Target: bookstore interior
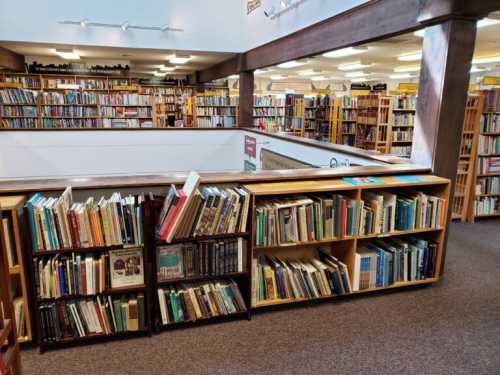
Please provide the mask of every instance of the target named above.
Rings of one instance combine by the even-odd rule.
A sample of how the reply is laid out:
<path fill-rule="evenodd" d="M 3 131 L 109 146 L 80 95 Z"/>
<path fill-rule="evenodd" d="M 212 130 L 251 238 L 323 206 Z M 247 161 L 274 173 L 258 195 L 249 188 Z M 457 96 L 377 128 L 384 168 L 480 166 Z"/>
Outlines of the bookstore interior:
<path fill-rule="evenodd" d="M 0 375 L 60 373 L 239 373 L 404 373 L 417 374 L 498 373 L 500 338 L 500 246 L 500 3 L 496 1 L 353 0 L 338 2 L 296 0 L 122 1 L 120 8 L 94 0 L 74 3 L 32 1 L 0 4 Z M 21 26 L 17 21 L 20 11 L 27 15 Z"/>

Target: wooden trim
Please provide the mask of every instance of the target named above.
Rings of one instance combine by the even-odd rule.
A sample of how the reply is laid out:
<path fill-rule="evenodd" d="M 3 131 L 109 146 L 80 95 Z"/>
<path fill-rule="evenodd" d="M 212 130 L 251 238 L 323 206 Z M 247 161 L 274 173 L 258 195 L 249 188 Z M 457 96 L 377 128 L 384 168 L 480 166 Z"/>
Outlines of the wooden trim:
<path fill-rule="evenodd" d="M 254 119 L 253 116 L 254 92 L 254 76 L 253 71 L 246 71 L 239 74 L 239 127 L 244 128 L 252 128 Z"/>

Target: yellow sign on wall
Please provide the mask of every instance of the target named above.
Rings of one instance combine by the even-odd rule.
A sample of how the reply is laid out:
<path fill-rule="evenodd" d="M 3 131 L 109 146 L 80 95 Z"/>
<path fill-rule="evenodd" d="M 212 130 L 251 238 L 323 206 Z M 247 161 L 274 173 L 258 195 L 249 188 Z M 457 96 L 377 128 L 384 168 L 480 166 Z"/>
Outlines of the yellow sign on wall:
<path fill-rule="evenodd" d="M 399 83 L 398 88 L 398 90 L 403 91 L 410 91 L 414 92 L 418 91 L 418 83 Z"/>
<path fill-rule="evenodd" d="M 500 77 L 489 76 L 485 76 L 483 79 L 483 84 L 486 85 L 500 85 Z"/>
<path fill-rule="evenodd" d="M 351 95 L 355 96 L 364 95 L 368 95 L 370 94 L 370 90 L 351 90 Z"/>

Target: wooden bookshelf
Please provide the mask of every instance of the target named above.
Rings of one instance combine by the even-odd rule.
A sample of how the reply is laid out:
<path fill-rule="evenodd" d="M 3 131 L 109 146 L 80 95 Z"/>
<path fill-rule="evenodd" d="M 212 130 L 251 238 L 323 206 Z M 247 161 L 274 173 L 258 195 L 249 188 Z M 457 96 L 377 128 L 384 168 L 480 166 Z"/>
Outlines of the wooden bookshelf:
<path fill-rule="evenodd" d="M 381 183 L 360 184 L 354 185 L 341 179 L 335 180 L 266 183 L 246 185 L 245 188 L 251 192 L 253 197 L 251 223 L 252 223 L 251 248 L 249 263 L 254 264 L 253 258 L 259 255 L 274 255 L 289 259 L 307 259 L 311 257 L 314 251 L 318 246 L 334 255 L 347 265 L 351 283 L 354 283 L 353 274 L 355 254 L 359 244 L 377 238 L 414 236 L 420 238 L 431 239 L 438 243 L 436 255 L 434 274 L 428 278 L 410 281 L 396 282 L 386 287 L 365 289 L 341 295 L 345 296 L 432 283 L 439 281 L 445 234 L 444 228 L 424 228 L 386 233 L 377 233 L 366 235 L 356 235 L 342 239 L 334 238 L 303 243 L 297 243 L 286 246 L 255 246 L 256 231 L 255 226 L 256 215 L 255 208 L 258 200 L 312 193 L 339 193 L 347 195 L 359 202 L 363 191 L 378 191 L 382 190 L 394 192 L 403 191 L 410 188 L 434 195 L 445 200 L 443 222 L 446 222 L 447 204 L 450 192 L 450 184 L 449 180 L 429 175 L 417 175 L 414 181 L 404 181 L 394 177 L 381 177 Z M 258 301 L 254 295 L 254 291 L 250 290 L 252 297 L 252 309 L 258 309 L 271 306 L 292 304 L 317 300 L 331 300 L 339 297 L 335 295 L 327 296 L 311 299 L 278 299 Z M 252 280 L 251 284 L 254 285 L 256 276 L 256 269 L 252 267 L 251 274 Z M 359 217 L 356 228 L 359 228 Z"/>
<path fill-rule="evenodd" d="M 238 126 L 237 97 L 231 96 L 229 94 L 229 88 L 225 87 L 221 87 L 219 88 L 201 88 L 197 90 L 195 100 L 195 121 L 197 127 L 202 128 L 228 127 L 230 128 Z"/>
<path fill-rule="evenodd" d="M 285 98 L 284 119 L 284 131 L 291 135 L 299 136 L 303 137 L 305 131 L 304 127 L 305 119 L 304 96 L 300 94 L 286 94 Z"/>
<path fill-rule="evenodd" d="M 356 141 L 355 146 L 359 148 L 370 150 L 375 150 L 384 153 L 389 153 L 391 144 L 391 127 L 393 104 L 392 105 L 393 98 L 389 96 L 385 96 L 377 94 L 358 96 L 358 108 L 356 132 Z"/>
<path fill-rule="evenodd" d="M 21 374 L 22 370 L 21 363 L 15 318 L 14 307 L 12 303 L 11 286 L 11 279 L 9 271 L 9 264 L 4 242 L 0 241 L 0 327 L 0 360 L 7 373 L 14 374 Z M 0 225 L 0 237 L 4 239 L 3 227 Z M 0 210 L 0 219 L 2 219 L 2 213 Z"/>
<path fill-rule="evenodd" d="M 25 261 L 23 247 L 25 246 L 22 235 L 23 230 L 22 226 L 23 220 L 23 207 L 26 200 L 26 196 L 5 196 L 0 198 L 0 210 L 7 227 L 3 226 L 3 246 L 6 252 L 11 252 L 11 256 L 7 256 L 12 260 L 12 266 L 9 267 L 10 285 L 15 287 L 16 291 L 12 290 L 12 303 L 22 303 L 22 321 L 16 321 L 16 327 L 23 327 L 24 334 L 20 334 L 16 339 L 20 343 L 32 341 L 33 337 L 31 318 L 32 314 L 30 307 L 29 290 L 28 286 L 29 280 L 28 272 L 29 268 L 25 265 Z M 10 233 L 6 233 L 6 228 Z"/>
<path fill-rule="evenodd" d="M 283 130 L 284 124 L 284 99 L 280 99 L 273 95 L 261 96 L 254 95 L 253 115 L 254 119 L 254 128 L 261 128 L 266 131 L 274 133 Z"/>
<path fill-rule="evenodd" d="M 412 145 L 414 121 L 416 112 L 416 96 L 410 95 L 398 95 L 393 98 L 393 105 L 392 114 L 390 118 L 391 122 L 390 141 L 390 153 L 396 155 L 407 158 L 411 157 L 411 147 Z"/>
<path fill-rule="evenodd" d="M 353 96 L 348 96 L 346 95 L 338 99 L 340 100 L 340 106 L 338 120 L 339 124 L 338 135 L 336 143 L 345 145 L 354 146 L 356 143 L 357 112 L 357 99 Z"/>

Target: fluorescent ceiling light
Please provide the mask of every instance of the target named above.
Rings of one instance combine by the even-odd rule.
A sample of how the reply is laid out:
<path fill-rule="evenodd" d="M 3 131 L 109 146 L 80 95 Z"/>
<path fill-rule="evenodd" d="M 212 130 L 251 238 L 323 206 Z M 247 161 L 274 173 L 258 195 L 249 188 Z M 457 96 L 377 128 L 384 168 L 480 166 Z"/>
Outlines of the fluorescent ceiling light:
<path fill-rule="evenodd" d="M 500 23 L 500 20 L 488 18 L 483 18 L 477 22 L 477 28 L 480 28 L 494 25 Z"/>
<path fill-rule="evenodd" d="M 280 68 L 292 68 L 304 65 L 308 62 L 305 62 L 293 60 L 291 61 L 276 65 Z"/>
<path fill-rule="evenodd" d="M 273 70 L 267 69 L 258 69 L 254 71 L 254 75 L 255 74 L 257 75 L 271 72 Z"/>
<path fill-rule="evenodd" d="M 286 76 L 280 75 L 271 75 L 270 79 L 271 78 L 273 80 L 281 80 L 286 78 Z"/>
<path fill-rule="evenodd" d="M 399 74 L 393 74 L 389 75 L 389 78 L 394 79 L 400 79 L 409 78 L 413 78 L 414 76 L 408 73 L 403 73 Z"/>
<path fill-rule="evenodd" d="M 58 55 L 62 58 L 65 59 L 72 60 L 76 60 L 80 59 L 80 57 L 78 53 L 74 50 L 70 49 L 56 49 L 55 52 Z"/>
<path fill-rule="evenodd" d="M 298 75 L 301 76 L 309 76 L 318 74 L 322 71 L 318 70 L 314 70 L 310 69 L 311 70 L 307 70 L 298 72 Z"/>
<path fill-rule="evenodd" d="M 473 65 L 470 71 L 470 73 L 474 73 L 486 71 L 488 69 L 480 67 Z"/>
<path fill-rule="evenodd" d="M 370 67 L 374 64 L 364 64 L 360 61 L 355 61 L 357 62 L 353 62 L 339 65 L 338 68 L 340 70 L 354 70 L 361 69 L 365 68 Z"/>
<path fill-rule="evenodd" d="M 356 72 L 351 72 L 345 73 L 345 76 L 349 78 L 362 77 L 369 75 L 370 74 L 367 74 L 362 71 L 354 71 Z"/>
<path fill-rule="evenodd" d="M 415 36 L 423 38 L 425 33 L 425 29 L 421 29 L 414 32 L 414 34 Z"/>
<path fill-rule="evenodd" d="M 420 71 L 421 67 L 418 65 L 410 65 L 406 66 L 401 66 L 394 68 L 394 72 L 399 73 L 409 72 L 413 72 Z"/>
<path fill-rule="evenodd" d="M 346 56 L 354 55 L 364 53 L 368 51 L 368 47 L 364 46 L 360 47 L 349 47 L 333 51 L 328 52 L 323 54 L 324 57 L 331 58 L 338 58 Z"/>
<path fill-rule="evenodd" d="M 350 81 L 355 83 L 359 83 L 371 81 L 375 80 L 375 78 L 366 78 L 360 77 L 358 78 L 351 78 Z"/>
<path fill-rule="evenodd" d="M 159 68 L 162 71 L 166 72 L 171 71 L 173 71 L 177 68 L 174 66 L 164 65 Z"/>
<path fill-rule="evenodd" d="M 500 62 L 500 55 L 496 56 L 482 57 L 473 58 L 472 62 L 473 64 L 490 63 Z"/>
<path fill-rule="evenodd" d="M 421 60 L 422 56 L 422 52 L 420 51 L 415 51 L 417 52 L 408 53 L 400 55 L 397 59 L 400 61 L 414 61 Z"/>
<path fill-rule="evenodd" d="M 309 78 L 313 81 L 320 81 L 326 80 L 330 79 L 324 76 L 313 76 L 315 77 L 311 77 Z"/>
<path fill-rule="evenodd" d="M 188 55 L 175 55 L 169 59 L 170 62 L 176 64 L 184 64 L 188 61 L 192 59 L 192 56 Z"/>
<path fill-rule="evenodd" d="M 238 79 L 239 77 L 239 75 L 235 74 L 236 75 L 231 75 L 227 78 L 234 79 Z"/>
<path fill-rule="evenodd" d="M 167 72 L 155 71 L 153 72 L 154 76 L 159 77 L 163 77 L 167 74 L 165 73 Z"/>

